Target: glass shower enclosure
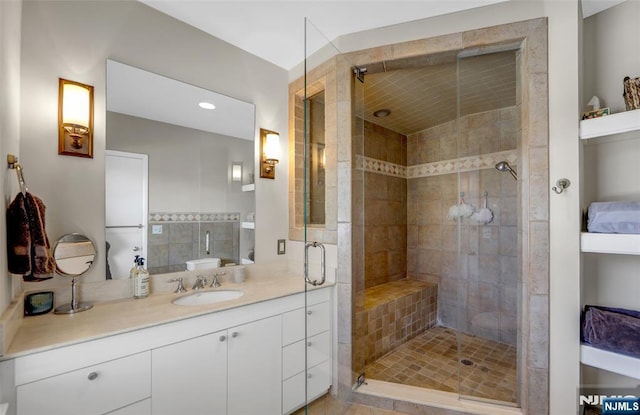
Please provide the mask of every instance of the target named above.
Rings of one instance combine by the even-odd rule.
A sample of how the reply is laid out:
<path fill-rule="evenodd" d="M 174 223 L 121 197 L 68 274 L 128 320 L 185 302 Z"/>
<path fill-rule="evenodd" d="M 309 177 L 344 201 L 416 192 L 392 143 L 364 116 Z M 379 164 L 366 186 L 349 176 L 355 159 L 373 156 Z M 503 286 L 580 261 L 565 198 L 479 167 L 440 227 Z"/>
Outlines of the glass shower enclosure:
<path fill-rule="evenodd" d="M 479 50 L 445 53 L 368 64 L 362 80 L 353 82 L 355 106 L 353 193 L 353 222 L 354 349 L 353 370 L 368 381 L 408 385 L 456 394 L 460 398 L 489 401 L 511 406 L 519 406 L 520 306 L 521 279 L 519 227 L 520 193 L 517 172 L 521 158 L 519 116 L 518 51 L 506 48 L 483 53 Z"/>

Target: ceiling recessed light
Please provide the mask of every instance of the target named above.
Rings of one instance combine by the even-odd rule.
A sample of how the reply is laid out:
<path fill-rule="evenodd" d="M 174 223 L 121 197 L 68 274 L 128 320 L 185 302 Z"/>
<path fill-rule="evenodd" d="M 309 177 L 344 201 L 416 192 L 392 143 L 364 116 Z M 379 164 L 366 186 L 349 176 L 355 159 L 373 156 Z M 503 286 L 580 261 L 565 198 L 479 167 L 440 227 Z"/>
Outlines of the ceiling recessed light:
<path fill-rule="evenodd" d="M 388 116 L 392 112 L 388 109 L 382 109 L 378 110 L 373 113 L 374 117 L 383 118 Z"/>
<path fill-rule="evenodd" d="M 211 110 L 215 109 L 215 105 L 211 103 L 207 102 L 201 102 L 198 104 L 201 108 Z"/>

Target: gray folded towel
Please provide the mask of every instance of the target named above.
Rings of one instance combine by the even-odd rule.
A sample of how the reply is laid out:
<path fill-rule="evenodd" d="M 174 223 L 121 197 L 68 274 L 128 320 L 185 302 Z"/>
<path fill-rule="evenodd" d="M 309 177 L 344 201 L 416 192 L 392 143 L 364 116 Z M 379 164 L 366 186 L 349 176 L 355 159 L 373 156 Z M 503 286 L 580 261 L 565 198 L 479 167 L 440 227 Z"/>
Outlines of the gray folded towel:
<path fill-rule="evenodd" d="M 600 233 L 640 234 L 640 202 L 636 201 L 617 201 L 615 202 L 597 202 L 591 203 L 588 209 L 588 219 L 587 228 L 589 232 Z"/>

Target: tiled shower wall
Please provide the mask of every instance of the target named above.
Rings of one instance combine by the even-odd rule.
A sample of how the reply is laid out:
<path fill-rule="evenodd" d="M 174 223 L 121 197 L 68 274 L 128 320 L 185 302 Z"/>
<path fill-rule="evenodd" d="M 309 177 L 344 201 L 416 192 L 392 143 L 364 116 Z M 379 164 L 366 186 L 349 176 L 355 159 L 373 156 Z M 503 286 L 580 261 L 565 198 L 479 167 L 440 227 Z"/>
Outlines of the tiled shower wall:
<path fill-rule="evenodd" d="M 495 162 L 505 159 L 517 170 L 517 143 L 516 106 L 461 117 L 459 137 L 455 120 L 412 134 L 407 137 L 366 121 L 364 122 L 365 218 L 365 289 L 407 277 L 438 284 L 438 316 L 441 324 L 490 339 L 515 345 L 516 335 L 518 266 L 517 257 L 517 182 L 507 173 L 501 173 L 494 169 Z M 466 217 L 460 224 L 460 255 L 458 255 L 458 222 L 447 218 L 448 209 L 459 201 L 459 191 L 465 193 L 464 200 L 478 209 L 483 208 L 483 193 L 487 192 L 488 207 L 494 213 L 493 221 L 485 225 L 476 223 Z M 490 318 L 477 317 L 484 313 L 493 313 Z M 487 327 L 487 320 L 496 324 Z M 458 184 L 458 168 L 461 172 Z"/>
<path fill-rule="evenodd" d="M 407 210 L 406 206 L 407 192 L 407 182 L 405 176 L 396 176 L 365 171 L 365 224 L 366 228 L 365 237 L 365 289 L 406 277 L 407 227 Z M 364 135 L 365 139 L 364 150 L 365 157 L 395 165 L 406 166 L 407 142 L 405 136 L 365 120 L 364 125 Z"/>
<path fill-rule="evenodd" d="M 206 222 L 175 221 L 167 222 L 160 222 L 150 221 L 148 228 L 148 265 L 150 273 L 159 273 L 184 271 L 186 267 L 186 261 L 203 258 L 221 258 L 222 263 L 239 263 L 239 248 L 240 222 L 236 220 L 226 220 L 228 221 Z M 210 250 L 208 255 L 205 251 L 205 235 L 209 230 Z M 154 225 L 162 227 L 162 233 L 154 235 L 153 230 Z"/>
<path fill-rule="evenodd" d="M 408 136 L 407 145 L 409 179 L 407 197 L 407 277 L 438 283 L 438 317 L 443 325 L 511 344 L 516 344 L 517 292 L 518 271 L 517 250 L 517 182 L 507 173 L 502 173 L 493 168 L 494 164 L 504 158 L 517 170 L 516 150 L 517 144 L 516 106 L 461 117 L 459 139 L 455 120 Z M 493 221 L 483 225 L 465 217 L 460 223 L 460 253 L 458 257 L 458 222 L 447 218 L 448 209 L 459 201 L 459 191 L 465 194 L 464 200 L 479 210 L 483 205 L 483 193 L 488 192 L 488 207 L 494 213 Z M 491 311 L 499 320 L 496 327 L 488 328 L 475 316 Z M 453 165 L 459 153 L 460 160 L 467 160 L 468 166 L 461 162 L 459 179 L 457 172 L 442 166 Z M 412 175 L 411 166 L 430 165 L 429 173 Z"/>

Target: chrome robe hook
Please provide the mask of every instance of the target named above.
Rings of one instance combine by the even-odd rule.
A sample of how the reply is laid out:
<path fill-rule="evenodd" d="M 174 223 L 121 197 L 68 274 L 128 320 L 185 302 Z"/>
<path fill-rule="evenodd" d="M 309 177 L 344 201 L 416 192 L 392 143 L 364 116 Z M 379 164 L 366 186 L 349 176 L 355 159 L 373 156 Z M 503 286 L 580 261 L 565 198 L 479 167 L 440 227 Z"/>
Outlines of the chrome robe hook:
<path fill-rule="evenodd" d="M 552 187 L 552 189 L 556 194 L 560 194 L 564 192 L 563 191 L 569 187 L 571 183 L 569 179 L 565 178 L 562 178 L 558 180 L 557 179 L 556 186 Z"/>

